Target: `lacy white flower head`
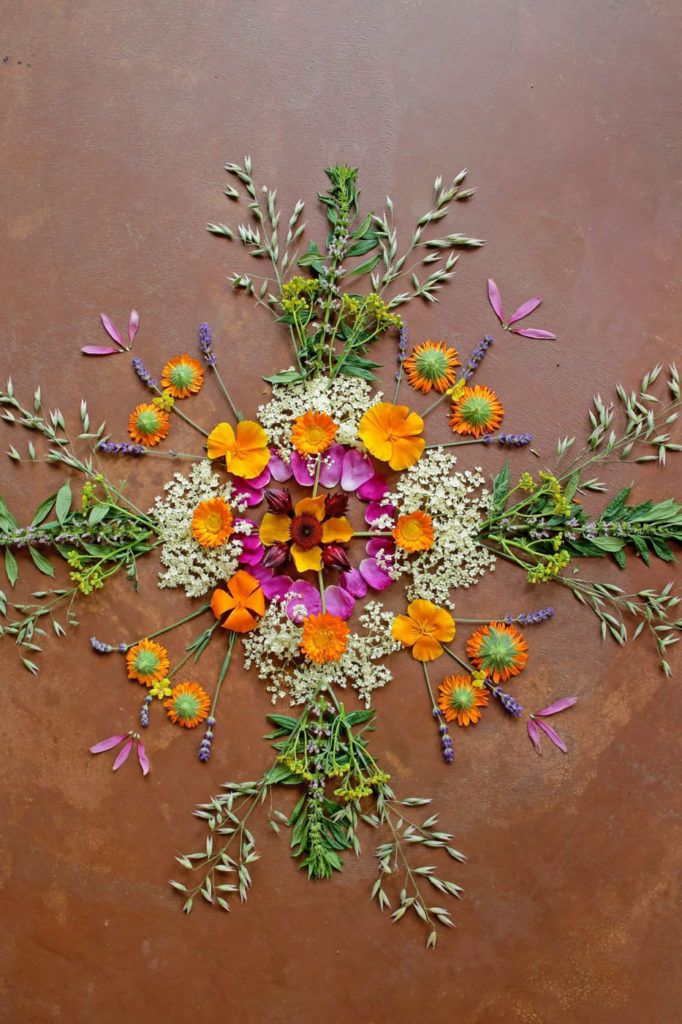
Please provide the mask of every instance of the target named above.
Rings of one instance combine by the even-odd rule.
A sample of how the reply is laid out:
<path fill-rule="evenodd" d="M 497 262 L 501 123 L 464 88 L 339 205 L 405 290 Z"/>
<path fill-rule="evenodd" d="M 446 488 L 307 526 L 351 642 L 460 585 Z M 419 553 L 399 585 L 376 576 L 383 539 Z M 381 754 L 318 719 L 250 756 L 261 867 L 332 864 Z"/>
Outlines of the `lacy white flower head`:
<path fill-rule="evenodd" d="M 187 597 L 199 597 L 209 591 L 220 581 L 230 577 L 236 572 L 243 547 L 242 538 L 251 531 L 250 523 L 235 520 L 233 532 L 226 542 L 217 547 L 204 547 L 195 540 L 191 531 L 193 514 L 200 502 L 215 498 L 221 498 L 230 505 L 233 512 L 243 512 L 245 506 L 243 500 L 237 497 L 230 482 L 214 473 L 209 460 L 203 460 L 193 465 L 188 477 L 178 473 L 164 486 L 164 495 L 157 497 L 150 511 L 157 523 L 162 544 L 160 558 L 167 571 L 159 575 L 159 587 L 184 587 Z"/>

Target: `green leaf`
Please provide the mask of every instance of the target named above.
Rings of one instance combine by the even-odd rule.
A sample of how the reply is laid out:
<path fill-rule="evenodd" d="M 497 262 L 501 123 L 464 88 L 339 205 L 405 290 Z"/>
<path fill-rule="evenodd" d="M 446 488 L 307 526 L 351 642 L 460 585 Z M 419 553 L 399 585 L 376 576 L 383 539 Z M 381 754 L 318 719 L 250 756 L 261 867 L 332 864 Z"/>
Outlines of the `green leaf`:
<path fill-rule="evenodd" d="M 625 507 L 628 498 L 631 492 L 631 487 L 626 487 L 617 493 L 605 508 L 600 518 L 603 520 L 609 520 L 618 518 Z"/>
<path fill-rule="evenodd" d="M 580 471 L 576 470 L 569 478 L 564 490 L 564 494 L 567 499 L 572 499 L 576 492 L 580 479 Z"/>
<path fill-rule="evenodd" d="M 354 257 L 364 255 L 369 252 L 377 246 L 379 240 L 377 235 L 373 232 L 368 232 L 365 236 L 352 244 L 346 252 L 346 257 Z"/>
<path fill-rule="evenodd" d="M 88 518 L 88 525 L 91 530 L 95 527 L 108 515 L 110 508 L 108 505 L 102 504 L 103 505 L 98 505 L 92 508 Z"/>
<path fill-rule="evenodd" d="M 29 552 L 34 563 L 41 573 L 51 577 L 55 577 L 55 571 L 49 560 L 33 547 L 29 546 Z"/>
<path fill-rule="evenodd" d="M 0 521 L 7 524 L 11 527 L 17 528 L 18 524 L 9 509 L 6 503 L 2 497 L 0 497 Z"/>
<path fill-rule="evenodd" d="M 36 526 L 45 520 L 51 511 L 55 503 L 56 498 L 56 494 L 53 494 L 40 504 L 35 514 L 31 525 Z"/>
<path fill-rule="evenodd" d="M 656 555 L 662 560 L 668 562 L 676 562 L 677 560 L 674 554 L 667 543 L 659 538 L 649 537 L 649 541 Z"/>
<path fill-rule="evenodd" d="M 620 550 L 626 545 L 626 539 L 615 537 L 596 537 L 592 539 L 592 543 L 601 550 L 612 553 Z"/>
<path fill-rule="evenodd" d="M 507 461 L 501 471 L 494 477 L 492 482 L 493 486 L 492 509 L 492 513 L 498 513 L 504 510 L 508 498 L 510 486 L 510 471 L 509 464 Z"/>
<path fill-rule="evenodd" d="M 5 568 L 8 581 L 13 588 L 18 578 L 19 571 L 17 559 L 11 549 L 8 546 L 5 550 Z"/>
<path fill-rule="evenodd" d="M 66 481 L 56 495 L 55 508 L 57 518 L 60 524 L 64 524 L 71 508 L 72 496 L 70 482 Z"/>
<path fill-rule="evenodd" d="M 271 384 L 290 384 L 300 381 L 304 379 L 300 372 L 295 370 L 288 370 L 272 375 L 262 377 L 263 380 Z"/>
<path fill-rule="evenodd" d="M 349 274 L 352 276 L 359 276 L 370 273 L 375 268 L 382 258 L 381 254 L 377 254 L 368 260 L 352 269 Z"/>

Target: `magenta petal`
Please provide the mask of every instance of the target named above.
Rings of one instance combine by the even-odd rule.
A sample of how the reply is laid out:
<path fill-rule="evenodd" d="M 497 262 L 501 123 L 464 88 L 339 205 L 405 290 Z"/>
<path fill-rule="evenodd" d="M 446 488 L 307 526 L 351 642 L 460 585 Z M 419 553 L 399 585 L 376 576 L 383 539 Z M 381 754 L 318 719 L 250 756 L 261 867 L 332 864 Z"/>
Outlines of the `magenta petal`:
<path fill-rule="evenodd" d="M 131 737 L 125 745 L 120 750 L 113 764 L 112 770 L 115 771 L 123 765 L 127 759 L 132 749 L 134 739 Z"/>
<path fill-rule="evenodd" d="M 378 501 L 388 492 L 389 488 L 388 482 L 381 473 L 375 472 L 374 476 L 359 487 L 357 491 L 357 495 L 361 500 L 370 501 Z"/>
<path fill-rule="evenodd" d="M 244 549 L 239 558 L 239 563 L 243 565 L 254 566 L 260 565 L 264 555 L 265 549 L 263 545 L 259 544 L 256 548 L 249 550 Z"/>
<path fill-rule="evenodd" d="M 523 303 L 509 318 L 506 325 L 510 325 L 526 317 L 540 305 L 542 301 L 542 297 L 534 297 Z"/>
<path fill-rule="evenodd" d="M 341 478 L 341 485 L 344 490 L 352 492 L 375 476 L 375 469 L 370 457 L 354 449 L 349 449 L 343 457 L 343 468 Z"/>
<path fill-rule="evenodd" d="M 137 310 L 133 309 L 130 314 L 128 329 L 128 335 L 130 347 L 132 347 L 139 326 L 140 318 Z"/>
<path fill-rule="evenodd" d="M 540 733 L 538 725 L 533 719 L 529 719 L 527 725 L 529 738 L 537 753 L 542 755 L 542 750 L 540 740 Z"/>
<path fill-rule="evenodd" d="M 112 339 L 121 349 L 125 349 L 125 346 L 112 322 L 108 316 L 102 313 L 100 315 L 102 323 L 106 331 Z"/>
<path fill-rule="evenodd" d="M 259 565 L 250 568 L 249 572 L 261 585 L 265 591 L 265 584 L 270 581 L 274 575 L 274 569 Z"/>
<path fill-rule="evenodd" d="M 90 748 L 90 752 L 94 754 L 106 751 L 118 745 L 129 733 L 122 734 L 114 735 L 104 740 L 99 742 Z"/>
<path fill-rule="evenodd" d="M 234 483 L 235 494 L 242 498 L 246 501 L 247 507 L 253 507 L 258 505 L 263 499 L 263 489 L 251 486 L 250 482 L 235 478 Z"/>
<path fill-rule="evenodd" d="M 339 444 L 335 444 L 322 454 L 322 462 L 320 470 L 319 480 L 322 485 L 327 488 L 336 487 L 341 479 L 345 448 Z"/>
<path fill-rule="evenodd" d="M 293 451 L 291 461 L 291 466 L 295 480 L 300 486 L 312 486 L 314 482 L 314 477 L 308 467 L 308 459 L 303 457 L 299 452 Z"/>
<path fill-rule="evenodd" d="M 537 724 L 546 734 L 551 741 L 556 746 L 564 753 L 568 753 L 568 749 L 564 742 L 551 726 L 543 721 L 538 721 Z"/>
<path fill-rule="evenodd" d="M 510 331 L 516 334 L 527 338 L 543 340 L 555 340 L 556 336 L 554 333 L 546 331 L 529 328 L 515 328 L 511 327 Z"/>
<path fill-rule="evenodd" d="M 373 537 L 368 542 L 366 546 L 366 552 L 368 556 L 375 558 L 379 552 L 384 552 L 391 555 L 395 552 L 395 543 L 392 537 Z"/>
<path fill-rule="evenodd" d="M 488 281 L 488 294 L 490 303 L 494 311 L 501 323 L 505 322 L 504 321 L 503 309 L 499 290 L 495 282 L 491 278 Z"/>
<path fill-rule="evenodd" d="M 81 353 L 92 356 L 102 356 L 110 354 L 119 354 L 120 349 L 114 347 L 92 346 L 88 345 L 81 348 Z"/>
<path fill-rule="evenodd" d="M 138 760 L 144 776 L 148 775 L 150 770 L 150 763 L 143 744 L 141 740 L 138 740 L 137 749 Z"/>
<path fill-rule="evenodd" d="M 266 599 L 271 600 L 275 598 L 281 599 L 288 593 L 292 586 L 293 580 L 287 575 L 274 576 L 261 582 L 262 589 Z"/>
<path fill-rule="evenodd" d="M 388 515 L 393 516 L 396 507 L 389 503 L 387 504 L 382 504 L 378 502 L 372 501 L 368 505 L 365 514 L 365 519 L 367 523 L 371 525 L 378 519 L 383 516 Z"/>
<path fill-rule="evenodd" d="M 568 697 L 559 700 L 548 706 L 534 713 L 540 716 L 549 716 L 560 712 L 567 708 L 572 706 L 577 702 L 578 698 L 576 697 Z"/>
<path fill-rule="evenodd" d="M 257 477 L 246 479 L 238 477 L 234 477 L 235 482 L 246 483 L 247 485 L 256 489 L 264 489 L 270 481 L 271 477 L 269 466 L 268 465 Z"/>
<path fill-rule="evenodd" d="M 256 532 L 249 535 L 238 535 L 241 537 L 243 548 L 244 550 L 252 552 L 262 547 L 258 532 Z"/>
<path fill-rule="evenodd" d="M 357 568 L 352 568 L 351 570 L 341 573 L 339 578 L 340 586 L 351 594 L 354 598 L 362 598 L 367 594 L 368 588 L 367 583 Z"/>
<path fill-rule="evenodd" d="M 379 566 L 375 558 L 367 558 L 360 563 L 359 570 L 362 576 L 371 588 L 380 591 L 388 588 L 393 582 L 393 580 L 386 570 Z"/>
<path fill-rule="evenodd" d="M 352 615 L 355 602 L 354 599 L 348 591 L 335 584 L 326 588 L 325 593 L 326 611 L 330 614 L 339 617 L 345 621 Z"/>
<path fill-rule="evenodd" d="M 290 479 L 292 472 L 290 465 L 283 460 L 275 451 L 271 449 L 271 454 L 268 468 L 273 478 L 278 482 L 284 482 Z"/>
<path fill-rule="evenodd" d="M 319 614 L 321 607 L 321 600 L 319 590 L 311 583 L 301 580 L 296 580 L 289 590 L 289 598 L 286 603 L 285 610 L 288 617 L 299 626 L 307 614 Z"/>

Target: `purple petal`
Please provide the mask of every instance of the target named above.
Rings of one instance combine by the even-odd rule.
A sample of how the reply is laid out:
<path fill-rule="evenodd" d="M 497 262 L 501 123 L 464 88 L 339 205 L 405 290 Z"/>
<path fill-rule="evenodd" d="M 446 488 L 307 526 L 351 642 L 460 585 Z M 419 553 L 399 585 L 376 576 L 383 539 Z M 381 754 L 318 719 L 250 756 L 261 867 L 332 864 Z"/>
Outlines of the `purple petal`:
<path fill-rule="evenodd" d="M 275 451 L 271 449 L 271 454 L 268 468 L 273 478 L 278 482 L 284 482 L 290 479 L 292 472 L 290 465 L 283 460 Z"/>
<path fill-rule="evenodd" d="M 327 488 L 336 487 L 341 479 L 343 462 L 345 452 L 345 448 L 339 444 L 334 444 L 327 451 L 323 453 L 323 459 L 320 470 L 319 480 L 322 485 Z"/>
<path fill-rule="evenodd" d="M 128 329 L 128 336 L 131 349 L 138 330 L 140 319 L 139 314 L 137 310 L 133 309 L 130 314 Z"/>
<path fill-rule="evenodd" d="M 377 471 L 373 477 L 361 485 L 357 490 L 357 495 L 361 500 L 370 501 L 378 501 L 388 492 L 389 488 L 388 482 L 382 474 Z"/>
<path fill-rule="evenodd" d="M 247 507 L 253 507 L 258 505 L 263 499 L 263 488 L 255 487 L 251 485 L 251 483 L 244 480 L 235 478 L 233 482 L 235 493 L 246 501 Z"/>
<path fill-rule="evenodd" d="M 542 297 L 534 297 L 523 303 L 509 318 L 506 325 L 510 325 L 526 317 L 540 305 L 542 301 Z"/>
<path fill-rule="evenodd" d="M 521 329 L 511 327 L 510 331 L 518 335 L 528 338 L 543 340 L 556 340 L 556 334 L 547 331 L 528 328 Z"/>
<path fill-rule="evenodd" d="M 492 279 L 488 279 L 488 295 L 490 303 L 494 311 L 501 323 L 504 323 L 504 316 L 500 293 L 496 284 Z"/>
<path fill-rule="evenodd" d="M 331 585 L 325 589 L 325 596 L 326 610 L 329 614 L 337 616 L 346 621 L 352 614 L 355 602 L 354 599 L 348 591 L 336 585 Z"/>
<path fill-rule="evenodd" d="M 254 566 L 260 565 L 264 555 L 265 549 L 262 544 L 258 543 L 258 546 L 249 550 L 245 548 L 239 558 L 239 563 Z M 255 539 L 258 540 L 257 536 Z"/>
<path fill-rule="evenodd" d="M 314 482 L 314 477 L 308 467 L 308 459 L 303 457 L 299 452 L 293 451 L 291 461 L 291 466 L 295 480 L 300 486 L 312 486 Z"/>
<path fill-rule="evenodd" d="M 368 505 L 365 514 L 365 519 L 368 524 L 371 525 L 382 516 L 388 515 L 393 516 L 396 507 L 389 503 L 387 504 L 382 504 L 378 502 L 372 501 Z"/>
<path fill-rule="evenodd" d="M 354 598 L 362 598 L 367 594 L 368 588 L 367 583 L 357 568 L 352 568 L 351 570 L 341 573 L 339 578 L 340 586 L 351 594 Z"/>
<path fill-rule="evenodd" d="M 262 472 L 262 473 L 255 477 L 248 480 L 238 477 L 233 477 L 234 481 L 238 483 L 245 483 L 249 486 L 258 489 L 263 489 L 270 483 L 271 475 L 268 465 Z"/>
<path fill-rule="evenodd" d="M 543 721 L 538 721 L 537 724 L 546 734 L 551 741 L 556 746 L 564 753 L 568 753 L 568 749 L 564 742 L 551 726 Z"/>
<path fill-rule="evenodd" d="M 293 580 L 288 576 L 284 575 L 276 576 L 273 574 L 270 578 L 261 580 L 262 589 L 266 599 L 271 600 L 275 598 L 281 599 L 288 593 L 292 586 Z M 273 570 L 262 570 L 265 572 Z"/>
<path fill-rule="evenodd" d="M 312 584 L 303 580 L 296 580 L 289 590 L 289 598 L 285 606 L 286 615 L 299 626 L 307 614 L 319 614 L 321 607 L 321 600 L 319 590 Z"/>
<path fill-rule="evenodd" d="M 83 354 L 94 356 L 102 356 L 112 354 L 119 354 L 120 349 L 115 347 L 91 346 L 89 345 L 81 348 Z"/>
<path fill-rule="evenodd" d="M 560 712 L 576 703 L 578 699 L 577 697 L 568 697 L 559 700 L 537 712 L 534 714 L 541 716 L 549 716 Z"/>
<path fill-rule="evenodd" d="M 368 542 L 366 546 L 366 552 L 368 556 L 375 558 L 379 552 L 384 552 L 391 555 L 395 552 L 395 543 L 392 537 L 373 537 Z"/>
<path fill-rule="evenodd" d="M 527 725 L 529 738 L 537 753 L 542 755 L 542 750 L 540 740 L 540 733 L 538 723 L 532 719 L 528 719 Z"/>
<path fill-rule="evenodd" d="M 131 737 L 125 745 L 120 750 L 113 764 L 112 770 L 115 771 L 123 765 L 127 759 L 132 749 L 134 739 Z"/>
<path fill-rule="evenodd" d="M 354 449 L 349 449 L 343 457 L 343 469 L 341 479 L 341 487 L 347 491 L 355 491 L 364 483 L 370 480 L 375 474 L 375 469 L 370 457 Z"/>
<path fill-rule="evenodd" d="M 108 316 L 104 313 L 100 314 L 102 323 L 106 331 L 109 335 L 116 343 L 120 348 L 125 350 L 125 346 L 112 322 Z"/>
<path fill-rule="evenodd" d="M 393 580 L 386 570 L 379 566 L 375 558 L 367 558 L 360 563 L 359 570 L 362 576 L 371 588 L 380 591 L 388 588 L 393 582 Z"/>
<path fill-rule="evenodd" d="M 118 745 L 129 734 L 122 734 L 114 735 L 104 740 L 99 742 L 90 748 L 89 747 L 91 753 L 95 754 L 106 751 Z"/>
<path fill-rule="evenodd" d="M 150 770 L 150 763 L 143 744 L 141 740 L 138 740 L 137 749 L 138 760 L 144 776 L 148 775 Z"/>

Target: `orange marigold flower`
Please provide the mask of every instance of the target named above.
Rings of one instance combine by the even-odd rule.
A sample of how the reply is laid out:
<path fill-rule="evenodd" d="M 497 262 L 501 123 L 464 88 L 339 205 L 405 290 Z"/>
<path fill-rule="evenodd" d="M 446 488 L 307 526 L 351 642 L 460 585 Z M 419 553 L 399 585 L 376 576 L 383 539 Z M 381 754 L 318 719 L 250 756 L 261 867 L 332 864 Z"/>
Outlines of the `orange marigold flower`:
<path fill-rule="evenodd" d="M 304 654 L 314 662 L 321 663 L 338 660 L 346 650 L 350 631 L 348 625 L 340 617 L 325 613 L 308 615 L 304 620 L 301 647 Z"/>
<path fill-rule="evenodd" d="M 130 648 L 126 655 L 127 673 L 129 678 L 149 687 L 166 676 L 170 664 L 167 650 L 161 644 L 145 639 Z"/>
<path fill-rule="evenodd" d="M 302 454 L 314 455 L 325 451 L 333 442 L 338 431 L 338 426 L 330 416 L 323 412 L 308 411 L 294 421 L 291 432 L 291 441 L 295 449 Z"/>
<path fill-rule="evenodd" d="M 461 434 L 470 435 L 476 438 L 491 433 L 498 428 L 502 421 L 505 411 L 494 391 L 484 386 L 476 385 L 472 387 L 465 387 L 458 399 L 453 405 L 452 412 L 449 422 L 454 432 Z"/>
<path fill-rule="evenodd" d="M 469 675 L 453 675 L 445 678 L 439 686 L 438 706 L 448 722 L 455 721 L 461 726 L 466 726 L 477 723 L 481 716 L 480 708 L 486 706 L 489 701 L 489 694 L 486 689 L 476 688 L 472 685 Z"/>
<path fill-rule="evenodd" d="M 175 399 L 183 399 L 200 391 L 204 380 L 204 373 L 202 365 L 196 360 L 187 354 L 173 357 L 164 365 L 161 376 L 161 384 Z"/>
<path fill-rule="evenodd" d="M 425 447 L 425 442 L 421 435 L 424 424 L 422 419 L 416 412 L 410 412 L 406 406 L 383 402 L 371 406 L 359 421 L 358 434 L 370 453 L 380 460 L 388 463 L 393 470 L 405 470 L 418 461 Z"/>
<path fill-rule="evenodd" d="M 412 552 L 428 550 L 434 543 L 434 534 L 431 516 L 419 510 L 399 517 L 393 531 L 393 536 L 398 546 Z"/>
<path fill-rule="evenodd" d="M 476 668 L 486 672 L 496 684 L 507 680 L 512 676 L 518 675 L 528 661 L 527 645 L 520 631 L 514 626 L 497 622 L 485 625 L 476 630 L 467 643 L 467 654 Z"/>
<path fill-rule="evenodd" d="M 426 394 L 433 389 L 441 394 L 455 383 L 455 369 L 460 363 L 456 349 L 449 347 L 442 341 L 433 341 L 428 339 L 423 343 L 414 347 L 411 354 L 404 362 L 404 368 L 408 382 L 412 387 Z"/>
<path fill-rule="evenodd" d="M 213 498 L 201 502 L 194 511 L 191 524 L 191 532 L 194 539 L 203 547 L 217 547 L 225 543 L 233 531 L 233 516 L 229 504 L 221 498 Z"/>
<path fill-rule="evenodd" d="M 168 435 L 170 425 L 168 413 L 154 405 L 145 403 L 137 406 L 129 417 L 128 430 L 130 436 L 133 441 L 146 447 L 154 447 Z"/>
<path fill-rule="evenodd" d="M 186 682 L 176 685 L 173 689 L 171 695 L 164 703 L 168 716 L 172 722 L 187 728 L 193 728 L 207 718 L 210 705 L 210 700 L 205 690 L 198 684 L 194 682 Z"/>
<path fill-rule="evenodd" d="M 241 633 L 249 632 L 256 626 L 258 618 L 265 612 L 265 601 L 262 589 L 257 579 L 244 570 L 239 570 L 225 585 L 225 589 L 221 588 L 215 590 L 211 602 L 211 609 L 223 628 Z"/>
<path fill-rule="evenodd" d="M 398 615 L 392 625 L 392 635 L 395 640 L 412 649 L 412 656 L 419 661 L 431 661 L 439 657 L 443 652 L 442 644 L 452 641 L 455 637 L 456 625 L 453 616 L 446 610 L 427 600 L 418 599 L 409 604 L 406 615 Z"/>
<path fill-rule="evenodd" d="M 261 425 L 254 421 L 244 420 L 238 422 L 235 430 L 229 423 L 221 423 L 212 431 L 207 440 L 207 451 L 209 460 L 224 456 L 228 470 L 237 476 L 250 480 L 260 475 L 266 467 L 270 459 L 267 434 Z"/>

